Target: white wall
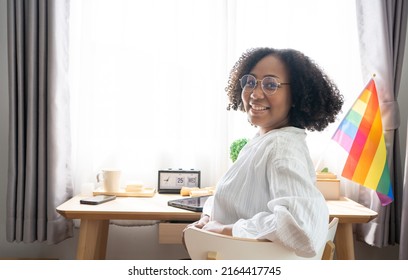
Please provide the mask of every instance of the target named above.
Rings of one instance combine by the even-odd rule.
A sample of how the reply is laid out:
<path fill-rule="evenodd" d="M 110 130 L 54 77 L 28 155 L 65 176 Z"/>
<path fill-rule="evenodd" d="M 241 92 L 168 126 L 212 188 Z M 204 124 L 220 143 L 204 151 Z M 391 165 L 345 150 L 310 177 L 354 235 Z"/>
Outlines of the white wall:
<path fill-rule="evenodd" d="M 8 243 L 6 240 L 6 233 L 5 229 L 6 217 L 7 164 L 8 160 L 8 90 L 7 57 L 7 43 L 6 22 L 7 16 L 6 12 L 7 0 L 0 0 L 0 258 L 43 258 L 74 259 L 78 235 L 78 230 L 75 231 L 75 237 L 56 245 L 32 244 L 24 244 Z M 108 251 L 107 258 L 112 259 L 165 259 L 169 258 L 180 259 L 188 257 L 185 251 L 180 245 L 158 245 L 156 241 L 157 239 L 157 229 L 155 226 L 131 228 L 124 227 L 112 226 L 109 234 Z M 401 143 L 404 147 L 402 159 L 405 160 L 405 145 L 408 112 L 405 108 L 408 103 L 408 63 L 408 41 L 407 39 L 406 55 L 404 63 L 404 71 L 399 100 L 401 111 Z M 360 242 L 356 242 L 356 257 L 359 259 L 398 259 L 398 246 L 391 246 L 381 249 L 369 246 Z"/>

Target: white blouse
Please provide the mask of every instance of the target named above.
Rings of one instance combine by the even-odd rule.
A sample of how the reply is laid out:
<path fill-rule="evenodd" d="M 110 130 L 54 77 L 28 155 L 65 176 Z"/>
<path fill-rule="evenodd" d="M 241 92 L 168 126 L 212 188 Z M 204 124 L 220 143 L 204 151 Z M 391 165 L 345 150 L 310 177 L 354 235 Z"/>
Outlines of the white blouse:
<path fill-rule="evenodd" d="M 305 139 L 307 135 L 303 129 L 291 127 L 272 130 L 262 136 L 257 136 L 245 145 L 236 161 L 218 183 L 214 199 L 208 200 L 203 212 L 210 215 L 211 219 L 224 224 L 233 224 L 233 236 L 270 240 L 294 249 L 298 255 L 306 257 L 314 256 L 325 242 L 328 227 L 329 217 L 328 209 L 324 198 L 315 185 L 315 172 Z"/>

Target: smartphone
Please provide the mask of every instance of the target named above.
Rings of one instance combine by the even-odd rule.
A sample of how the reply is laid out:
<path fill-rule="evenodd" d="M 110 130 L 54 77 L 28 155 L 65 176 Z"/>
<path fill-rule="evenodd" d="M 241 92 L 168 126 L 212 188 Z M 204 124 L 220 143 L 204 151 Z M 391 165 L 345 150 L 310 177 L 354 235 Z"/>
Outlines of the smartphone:
<path fill-rule="evenodd" d="M 80 203 L 83 204 L 95 205 L 110 201 L 115 199 L 117 197 L 113 195 L 96 195 L 96 196 L 85 198 L 80 200 Z"/>

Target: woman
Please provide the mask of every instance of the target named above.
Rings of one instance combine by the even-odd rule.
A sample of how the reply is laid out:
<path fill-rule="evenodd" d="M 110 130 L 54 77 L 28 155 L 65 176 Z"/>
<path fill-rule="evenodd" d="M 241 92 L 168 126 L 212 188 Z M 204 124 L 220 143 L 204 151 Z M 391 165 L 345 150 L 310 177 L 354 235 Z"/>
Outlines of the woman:
<path fill-rule="evenodd" d="M 305 140 L 305 129 L 321 131 L 334 121 L 342 106 L 343 99 L 336 86 L 316 64 L 299 51 L 288 49 L 257 48 L 245 52 L 232 69 L 226 90 L 230 101 L 228 109 L 245 111 L 249 122 L 260 129 L 254 139 L 247 143 L 241 151 L 239 157 L 218 183 L 215 196 L 206 203 L 201 219 L 192 225 L 209 231 L 241 237 L 265 239 L 280 243 L 295 250 L 298 255 L 306 257 L 314 256 L 325 242 L 329 218 L 327 206 L 323 197 L 315 186 L 315 172 Z"/>

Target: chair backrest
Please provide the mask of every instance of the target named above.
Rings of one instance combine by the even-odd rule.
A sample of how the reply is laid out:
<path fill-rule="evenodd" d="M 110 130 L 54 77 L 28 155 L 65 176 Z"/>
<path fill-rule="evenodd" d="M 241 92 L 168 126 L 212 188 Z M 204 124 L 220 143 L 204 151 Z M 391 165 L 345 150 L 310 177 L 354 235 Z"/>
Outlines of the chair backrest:
<path fill-rule="evenodd" d="M 215 259 L 222 259 L 226 260 L 243 259 L 247 260 L 254 259 L 304 260 L 321 259 L 332 259 L 334 251 L 333 242 L 337 228 L 338 218 L 333 218 L 329 225 L 329 229 L 325 246 L 323 246 L 316 256 L 309 258 L 300 257 L 291 250 L 277 243 L 268 241 L 233 237 L 210 232 L 192 227 L 185 230 L 184 235 L 184 239 L 187 250 L 192 260 Z M 326 255 L 324 253 L 326 247 Z"/>
<path fill-rule="evenodd" d="M 326 243 L 323 249 L 323 252 L 320 251 L 322 260 L 332 260 L 334 256 L 335 249 L 334 240 L 336 233 L 339 220 L 339 219 L 335 217 L 332 220 L 329 224 L 328 235 L 327 233 Z"/>

